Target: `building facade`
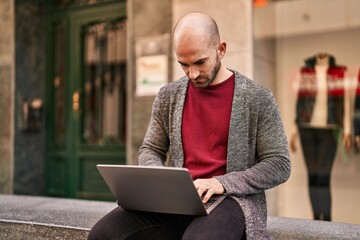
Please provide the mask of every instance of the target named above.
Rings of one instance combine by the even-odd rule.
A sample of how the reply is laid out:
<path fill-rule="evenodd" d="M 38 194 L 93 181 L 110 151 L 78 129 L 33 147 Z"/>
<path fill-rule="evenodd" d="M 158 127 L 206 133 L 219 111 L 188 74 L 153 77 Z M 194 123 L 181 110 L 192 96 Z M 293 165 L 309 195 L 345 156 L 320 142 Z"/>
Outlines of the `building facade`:
<path fill-rule="evenodd" d="M 227 42 L 227 52 L 223 62 L 227 67 L 238 70 L 271 90 L 278 101 L 289 141 L 296 129 L 294 112 L 296 97 L 296 78 L 305 58 L 324 52 L 336 55 L 338 62 L 348 67 L 345 110 L 349 117 L 346 126 L 341 132 L 353 136 L 352 124 L 360 65 L 360 53 L 356 44 L 360 38 L 359 0 L 265 0 L 261 1 L 241 0 L 81 0 L 0 0 L 0 7 L 0 122 L 0 194 L 41 195 L 74 198 L 112 200 L 112 196 L 95 168 L 97 163 L 136 164 L 138 149 L 142 142 L 150 117 L 152 103 L 159 87 L 184 75 L 170 46 L 173 26 L 180 17 L 191 11 L 200 11 L 211 15 L 218 23 L 222 40 Z M 331 178 L 333 220 L 358 223 L 360 212 L 355 202 L 358 197 L 357 184 L 360 174 L 356 147 L 347 150 L 339 144 Z M 280 187 L 267 191 L 269 214 L 291 217 L 312 218 L 313 207 L 310 202 L 304 157 L 300 151 L 292 152 L 293 171 L 289 181 Z"/>

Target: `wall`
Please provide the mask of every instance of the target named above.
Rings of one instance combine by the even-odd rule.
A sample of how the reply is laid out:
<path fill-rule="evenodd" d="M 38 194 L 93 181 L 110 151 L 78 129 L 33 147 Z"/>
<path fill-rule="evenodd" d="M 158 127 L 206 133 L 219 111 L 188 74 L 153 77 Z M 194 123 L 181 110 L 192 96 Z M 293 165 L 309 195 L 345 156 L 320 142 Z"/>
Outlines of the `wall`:
<path fill-rule="evenodd" d="M 44 122 L 39 132 L 30 133 L 26 132 L 22 128 L 22 105 L 24 100 L 30 100 L 37 98 L 44 100 L 45 78 L 45 39 L 46 35 L 45 14 L 45 1 L 41 0 L 15 0 L 15 33 L 16 37 L 15 44 L 15 104 L 14 109 L 15 113 L 14 126 L 14 193 L 19 194 L 43 195 L 44 189 L 44 144 L 45 146 Z"/>
<path fill-rule="evenodd" d="M 270 90 L 276 95 L 276 83 L 275 79 L 276 69 L 276 53 L 275 49 L 276 40 L 273 34 L 275 26 L 275 21 L 276 17 L 275 12 L 275 4 L 270 4 L 266 8 L 262 7 L 255 8 L 253 14 L 253 20 L 254 50 L 254 80 L 264 86 Z"/>
<path fill-rule="evenodd" d="M 12 193 L 13 179 L 13 107 L 14 69 L 14 17 L 13 0 L 2 0 L 0 3 L 0 93 L 0 111 L 1 115 L 0 120 L 0 193 Z"/>
<path fill-rule="evenodd" d="M 254 42 L 254 81 L 255 81 L 267 88 L 271 91 L 276 95 L 276 84 L 275 77 L 276 71 L 275 61 L 276 57 L 275 53 L 275 47 L 276 41 L 272 38 L 268 39 L 256 39 Z"/>
<path fill-rule="evenodd" d="M 138 97 L 135 95 L 136 87 L 136 41 L 143 38 L 171 33 L 171 23 L 172 17 L 171 0 L 153 0 L 149 1 L 137 0 L 127 0 L 128 32 L 128 99 L 128 115 L 127 122 L 129 130 L 127 134 L 127 162 L 130 164 L 136 164 L 137 162 L 139 148 L 143 140 L 150 118 L 152 104 L 155 96 L 143 97 Z M 169 64 L 169 79 L 171 75 L 171 68 Z M 169 55 L 169 60 L 172 58 Z"/>

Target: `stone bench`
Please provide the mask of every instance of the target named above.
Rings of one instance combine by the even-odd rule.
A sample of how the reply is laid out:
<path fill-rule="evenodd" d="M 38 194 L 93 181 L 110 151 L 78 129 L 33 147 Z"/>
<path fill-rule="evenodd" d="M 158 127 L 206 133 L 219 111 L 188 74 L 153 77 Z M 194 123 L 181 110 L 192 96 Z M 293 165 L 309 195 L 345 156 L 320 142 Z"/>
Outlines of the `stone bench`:
<path fill-rule="evenodd" d="M 360 239 L 360 225 L 335 222 L 320 221 L 316 220 L 297 219 L 293 218 L 273 217 L 268 217 L 268 228 L 271 235 L 273 239 L 282 240 L 351 240 Z"/>
<path fill-rule="evenodd" d="M 69 240 L 86 239 L 89 230 L 100 218 L 108 212 L 116 207 L 116 203 L 97 201 L 80 200 L 44 197 L 23 196 L 13 195 L 0 195 L 0 239 L 23 239 L 46 240 L 50 239 L 63 240 Z"/>
<path fill-rule="evenodd" d="M 11 195 L 0 195 L 0 239 L 14 240 L 23 239 L 46 240 L 51 239 L 64 240 L 70 239 L 74 240 L 81 239 L 86 239 L 89 230 L 102 216 L 116 207 L 116 203 L 109 202 L 42 197 Z M 278 217 L 269 217 L 268 222 L 268 228 L 273 239 L 286 240 L 329 240 L 360 239 L 360 225 L 352 224 L 308 220 Z"/>

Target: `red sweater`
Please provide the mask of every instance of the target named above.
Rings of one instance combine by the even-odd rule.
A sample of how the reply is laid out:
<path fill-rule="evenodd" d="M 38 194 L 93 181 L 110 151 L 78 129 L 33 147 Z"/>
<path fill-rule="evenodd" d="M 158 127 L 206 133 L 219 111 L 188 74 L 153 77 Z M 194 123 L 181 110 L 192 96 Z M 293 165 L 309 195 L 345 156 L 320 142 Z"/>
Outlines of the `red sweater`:
<path fill-rule="evenodd" d="M 190 82 L 183 111 L 182 130 L 182 138 L 185 158 L 184 167 L 188 168 L 194 180 L 198 178 L 210 178 L 214 176 L 222 175 L 226 173 L 227 146 L 231 111 L 235 80 L 234 74 L 229 79 L 219 84 L 210 86 L 206 88 L 196 88 Z"/>

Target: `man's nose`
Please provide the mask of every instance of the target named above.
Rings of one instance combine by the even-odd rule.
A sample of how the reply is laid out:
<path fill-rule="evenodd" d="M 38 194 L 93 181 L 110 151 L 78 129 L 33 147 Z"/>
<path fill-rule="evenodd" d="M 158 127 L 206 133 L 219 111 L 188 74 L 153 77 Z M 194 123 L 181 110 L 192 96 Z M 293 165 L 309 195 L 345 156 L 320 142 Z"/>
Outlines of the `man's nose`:
<path fill-rule="evenodd" d="M 188 77 L 192 80 L 195 80 L 199 75 L 199 70 L 195 67 L 189 67 Z"/>

